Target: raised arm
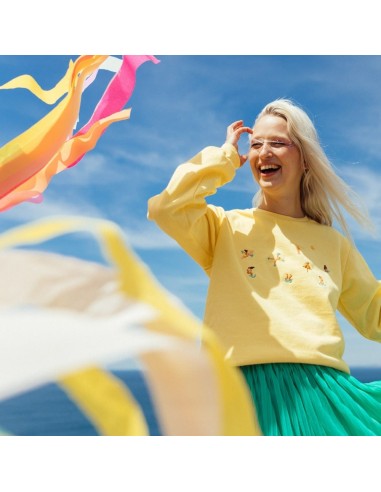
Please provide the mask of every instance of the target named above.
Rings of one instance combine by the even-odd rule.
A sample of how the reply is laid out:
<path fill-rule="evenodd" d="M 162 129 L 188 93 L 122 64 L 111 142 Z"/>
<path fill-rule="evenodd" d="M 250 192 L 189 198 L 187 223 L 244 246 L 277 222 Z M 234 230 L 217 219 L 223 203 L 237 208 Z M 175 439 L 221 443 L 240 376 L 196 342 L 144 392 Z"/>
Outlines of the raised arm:
<path fill-rule="evenodd" d="M 148 218 L 155 221 L 160 228 L 179 243 L 182 248 L 198 263 L 207 271 L 211 267 L 215 244 L 221 224 L 224 219 L 224 212 L 222 208 L 206 204 L 206 197 L 215 193 L 218 188 L 229 182 L 234 178 L 236 170 L 245 162 L 247 156 L 240 156 L 238 152 L 238 141 L 243 132 L 251 132 L 250 128 L 244 127 L 242 121 L 237 121 L 228 127 L 226 141 L 222 147 L 207 147 L 187 162 L 179 166 L 175 171 L 166 189 L 161 193 L 151 198 L 148 203 Z"/>

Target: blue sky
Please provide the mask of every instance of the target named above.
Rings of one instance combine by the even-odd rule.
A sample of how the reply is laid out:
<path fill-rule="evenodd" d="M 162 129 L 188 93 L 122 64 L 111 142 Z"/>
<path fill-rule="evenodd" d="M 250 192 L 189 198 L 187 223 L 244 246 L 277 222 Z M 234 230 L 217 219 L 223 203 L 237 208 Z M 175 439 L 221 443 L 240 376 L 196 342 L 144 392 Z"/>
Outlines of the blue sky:
<path fill-rule="evenodd" d="M 353 223 L 352 230 L 355 241 L 377 278 L 381 278 L 381 258 L 379 254 L 381 234 L 381 208 L 378 203 L 381 172 L 381 90 L 381 56 L 323 55 L 230 55 L 155 55 L 162 61 L 157 65 L 148 62 L 139 67 L 135 91 L 127 106 L 133 108 L 130 120 L 114 123 L 101 138 L 96 148 L 76 166 L 54 177 L 40 205 L 25 203 L 0 214 L 0 230 L 4 230 L 42 217 L 66 214 L 105 218 L 114 221 L 125 231 L 128 242 L 165 288 L 178 296 L 198 317 L 202 317 L 207 287 L 207 276 L 178 246 L 146 218 L 147 200 L 165 187 L 175 168 L 207 145 L 222 145 L 227 127 L 233 120 L 242 119 L 251 126 L 257 113 L 268 102 L 279 97 L 291 98 L 302 106 L 314 121 L 325 149 L 340 175 L 351 184 L 367 206 L 376 225 L 376 233 L 373 237 Z M 0 90 L 0 146 L 26 129 L 51 109 L 25 90 Z M 69 60 L 78 56 L 50 55 L 2 55 L 0 59 L 0 85 L 19 74 L 30 73 L 45 88 L 51 88 L 65 73 Z M 226 208 L 249 207 L 256 188 L 248 166 L 244 166 L 233 181 L 208 200 Z M 345 358 L 350 365 L 381 365 L 381 345 L 364 340 L 345 321 L 341 320 L 347 343 Z M 84 235 L 76 235 L 54 241 L 44 247 L 66 254 L 74 254 L 88 260 L 103 261 L 94 240 Z M 112 75 L 103 70 L 84 94 L 79 126 L 86 122 Z M 245 150 L 246 142 L 242 141 L 241 150 Z"/>

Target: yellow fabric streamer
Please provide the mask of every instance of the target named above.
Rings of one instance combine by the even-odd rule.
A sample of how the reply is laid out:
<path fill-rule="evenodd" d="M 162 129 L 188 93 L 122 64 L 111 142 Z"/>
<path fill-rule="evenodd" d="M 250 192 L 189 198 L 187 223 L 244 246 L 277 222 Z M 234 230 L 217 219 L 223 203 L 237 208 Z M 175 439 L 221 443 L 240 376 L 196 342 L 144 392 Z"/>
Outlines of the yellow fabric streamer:
<path fill-rule="evenodd" d="M 82 95 L 86 79 L 94 74 L 109 56 L 103 55 L 82 55 L 74 62 L 70 62 L 66 73 L 53 89 L 43 90 L 32 76 L 23 75 L 12 80 L 1 86 L 0 89 L 9 89 L 22 88 L 27 89 L 47 104 L 52 104 L 65 94 L 67 95 L 46 115 L 31 127 L 0 148 L 0 212 L 27 200 L 40 200 L 42 193 L 46 188 L 52 176 L 74 165 L 90 150 L 94 148 L 101 135 L 111 123 L 130 118 L 130 110 L 119 110 L 95 122 L 83 132 L 73 137 L 73 130 L 78 119 Z"/>
<path fill-rule="evenodd" d="M 156 319 L 144 323 L 149 329 L 187 342 L 194 347 L 200 332 L 199 322 L 178 305 L 159 285 L 145 266 L 127 249 L 120 229 L 113 223 L 108 221 L 75 217 L 63 217 L 59 219 L 49 219 L 10 230 L 0 236 L 0 249 L 25 244 L 34 244 L 66 233 L 78 231 L 89 231 L 102 243 L 104 254 L 116 268 L 120 279 L 120 289 L 128 297 L 153 307 L 157 313 Z M 203 327 L 202 355 L 206 355 L 209 365 L 213 370 L 220 407 L 220 422 L 218 434 L 227 435 L 261 435 L 249 392 L 239 371 L 224 360 L 223 353 L 215 336 L 207 327 Z M 80 384 L 79 373 L 75 373 L 71 381 L 75 382 L 77 399 L 83 401 L 87 399 L 86 392 L 82 392 Z M 96 405 L 89 410 L 97 415 L 96 419 L 109 429 L 107 422 L 109 418 L 107 412 L 102 414 Z M 136 424 L 128 431 L 137 434 L 143 431 L 137 415 L 133 417 Z M 148 365 L 155 362 L 151 355 L 151 360 L 147 357 Z M 158 388 L 152 378 L 153 389 Z M 190 354 L 189 361 L 196 356 Z M 128 408 L 133 409 L 135 405 L 131 404 Z M 147 377 L 150 382 L 149 370 Z"/>
<path fill-rule="evenodd" d="M 68 94 L 51 112 L 26 131 L 0 148 L 0 198 L 1 198 L 37 173 L 54 155 L 71 135 L 77 119 L 82 94 L 82 90 L 86 77 L 96 70 L 107 57 L 103 56 L 83 56 L 78 58 L 70 70 L 70 76 L 65 75 L 65 85 L 68 84 L 67 90 Z M 59 93 L 63 88 L 59 83 Z"/>
<path fill-rule="evenodd" d="M 61 148 L 47 164 L 35 175 L 20 185 L 9 194 L 0 199 L 0 211 L 4 211 L 11 207 L 23 202 L 34 198 L 39 194 L 46 189 L 49 182 L 53 176 L 68 168 L 72 162 L 77 160 L 84 154 L 94 148 L 99 138 L 107 127 L 112 123 L 116 121 L 128 119 L 131 111 L 129 108 L 114 115 L 100 120 L 85 133 L 74 137 L 65 142 Z"/>
<path fill-rule="evenodd" d="M 77 372 L 64 377 L 59 380 L 60 385 L 77 404 L 92 422 L 102 435 L 113 436 L 144 436 L 148 435 L 148 428 L 143 413 L 126 387 L 110 374 L 98 368 L 90 368 Z"/>
<path fill-rule="evenodd" d="M 19 76 L 0 86 L 0 89 L 26 89 L 32 92 L 34 95 L 47 104 L 54 104 L 63 95 L 68 92 L 71 82 L 74 68 L 74 64 L 71 60 L 65 76 L 51 89 L 47 90 L 42 89 L 41 87 L 33 77 L 27 74 Z"/>

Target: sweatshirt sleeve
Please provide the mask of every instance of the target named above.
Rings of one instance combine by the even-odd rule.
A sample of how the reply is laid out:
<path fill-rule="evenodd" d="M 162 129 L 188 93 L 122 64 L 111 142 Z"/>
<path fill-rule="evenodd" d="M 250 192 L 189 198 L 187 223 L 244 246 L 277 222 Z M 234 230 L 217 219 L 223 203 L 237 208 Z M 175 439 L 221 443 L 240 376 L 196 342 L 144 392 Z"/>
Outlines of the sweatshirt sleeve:
<path fill-rule="evenodd" d="M 156 222 L 159 227 L 176 241 L 207 273 L 212 264 L 214 249 L 219 229 L 224 219 L 224 212 L 222 208 L 207 204 L 206 197 L 215 193 L 218 188 L 229 182 L 234 178 L 236 170 L 240 165 L 240 159 L 237 151 L 233 145 L 225 143 L 222 147 L 208 147 L 204 149 L 186 163 L 180 165 L 175 171 L 166 189 L 161 193 L 151 198 L 148 202 L 148 218 Z"/>
<path fill-rule="evenodd" d="M 341 313 L 363 336 L 369 339 L 381 342 L 381 282 L 376 279 L 364 259 L 354 246 L 350 246 L 344 271 L 343 280 L 342 291 L 340 296 L 338 308 Z"/>

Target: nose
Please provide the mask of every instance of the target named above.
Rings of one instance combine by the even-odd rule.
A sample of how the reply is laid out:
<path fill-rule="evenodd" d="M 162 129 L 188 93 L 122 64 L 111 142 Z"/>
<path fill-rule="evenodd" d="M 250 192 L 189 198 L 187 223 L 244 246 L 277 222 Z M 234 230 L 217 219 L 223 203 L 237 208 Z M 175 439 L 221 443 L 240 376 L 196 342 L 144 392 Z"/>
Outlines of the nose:
<path fill-rule="evenodd" d="M 268 155 L 272 153 L 272 149 L 271 148 L 270 143 L 265 141 L 261 147 L 259 153 L 260 156 L 264 156 Z"/>

